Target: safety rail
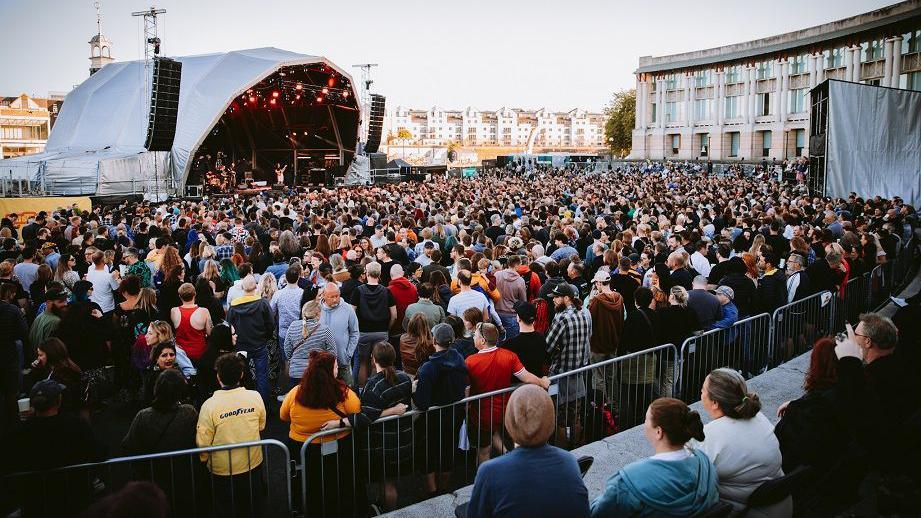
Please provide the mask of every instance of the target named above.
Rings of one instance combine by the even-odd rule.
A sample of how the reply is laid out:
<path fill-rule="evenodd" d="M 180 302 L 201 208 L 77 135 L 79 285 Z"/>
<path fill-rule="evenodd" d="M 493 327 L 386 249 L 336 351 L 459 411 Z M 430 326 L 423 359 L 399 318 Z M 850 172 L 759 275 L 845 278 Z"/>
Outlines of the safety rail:
<path fill-rule="evenodd" d="M 516 386 L 464 398 L 452 404 L 380 419 L 366 427 L 325 430 L 309 436 L 300 448 L 301 509 L 305 517 L 350 515 L 366 507 L 369 489 L 380 484 L 379 495 L 396 489 L 413 491 L 413 482 L 420 473 L 433 480 L 450 472 L 452 483 L 464 485 L 472 482 L 478 464 L 495 454 L 501 455 L 515 447 L 503 425 L 504 409 L 510 395 Z M 550 393 L 554 402 L 556 425 L 551 442 L 560 447 L 571 449 L 629 428 L 642 422 L 648 403 L 662 395 L 671 395 L 669 377 L 676 372 L 676 347 L 666 344 L 649 349 L 602 361 L 550 377 Z M 634 415 L 625 425 L 615 421 L 614 406 L 621 409 L 620 416 Z M 608 389 L 592 388 L 595 382 L 608 383 Z"/>
<path fill-rule="evenodd" d="M 705 378 L 714 368 L 729 367 L 741 372 L 748 378 L 767 369 L 770 357 L 771 329 L 771 317 L 767 312 L 739 320 L 727 328 L 714 329 L 693 335 L 685 340 L 681 347 L 679 358 L 679 373 L 676 391 L 677 396 L 689 403 L 697 401 Z"/>
<path fill-rule="evenodd" d="M 291 502 L 290 481 L 290 456 L 287 447 L 279 441 L 269 439 L 243 443 L 115 458 L 104 461 L 80 464 L 40 471 L 14 473 L 4 477 L 4 486 L 14 489 L 8 495 L 21 510 L 23 516 L 64 516 L 77 515 L 95 500 L 118 491 L 131 481 L 147 481 L 156 484 L 165 494 L 174 516 L 290 516 Z"/>
<path fill-rule="evenodd" d="M 839 328 L 835 324 L 835 315 L 846 313 L 842 311 L 835 311 L 832 292 L 822 291 L 777 308 L 771 315 L 772 329 L 769 357 L 773 366 L 786 362 L 808 351 L 819 337 L 829 335 Z M 863 306 L 855 304 L 853 308 L 862 311 Z M 840 328 L 843 329 L 843 322 Z"/>

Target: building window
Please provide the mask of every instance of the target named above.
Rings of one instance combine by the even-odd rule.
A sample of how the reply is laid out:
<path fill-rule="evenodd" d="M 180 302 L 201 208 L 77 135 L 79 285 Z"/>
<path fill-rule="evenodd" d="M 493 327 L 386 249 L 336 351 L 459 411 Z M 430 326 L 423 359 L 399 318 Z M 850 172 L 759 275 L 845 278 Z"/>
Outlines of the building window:
<path fill-rule="evenodd" d="M 769 156 L 771 147 L 772 139 L 772 132 L 769 130 L 765 131 L 762 131 L 762 152 L 761 156 L 765 157 Z"/>
<path fill-rule="evenodd" d="M 769 79 L 773 77 L 773 61 L 764 61 L 756 63 L 756 78 L 759 80 Z"/>
<path fill-rule="evenodd" d="M 879 39 L 868 42 L 861 43 L 862 62 L 871 62 L 883 59 L 883 39 Z"/>
<path fill-rule="evenodd" d="M 795 152 L 796 156 L 803 156 L 805 149 L 805 140 L 806 138 L 804 129 L 794 129 L 795 148 Z"/>
<path fill-rule="evenodd" d="M 739 157 L 740 137 L 740 132 L 731 132 L 728 134 L 729 138 L 729 157 Z"/>
<path fill-rule="evenodd" d="M 680 146 L 680 135 L 677 134 L 669 135 L 671 154 L 676 156 L 679 152 Z"/>
<path fill-rule="evenodd" d="M 665 78 L 665 84 L 666 90 L 676 90 L 678 83 L 678 79 L 676 74 L 668 74 Z"/>
<path fill-rule="evenodd" d="M 710 116 L 710 99 L 699 99 L 695 101 L 695 120 L 709 120 Z"/>
<path fill-rule="evenodd" d="M 704 157 L 708 156 L 709 152 L 709 134 L 705 133 L 699 135 L 699 144 L 700 156 Z"/>
<path fill-rule="evenodd" d="M 835 69 L 844 66 L 844 61 L 846 50 L 843 46 L 839 48 L 824 50 L 825 64 L 825 69 Z"/>
<path fill-rule="evenodd" d="M 735 118 L 740 116 L 739 107 L 739 96 L 725 97 L 725 118 Z"/>
<path fill-rule="evenodd" d="M 665 122 L 673 122 L 677 120 L 677 102 L 666 102 L 666 107 Z"/>
<path fill-rule="evenodd" d="M 765 92 L 757 95 L 757 101 L 756 112 L 758 116 L 766 116 L 771 115 L 771 92 Z"/>
<path fill-rule="evenodd" d="M 726 72 L 725 80 L 726 84 L 730 84 L 737 83 L 741 81 L 741 71 L 742 67 L 739 65 L 727 67 Z"/>
<path fill-rule="evenodd" d="M 806 105 L 805 100 L 808 90 L 806 89 L 789 90 L 789 113 L 804 113 Z"/>
<path fill-rule="evenodd" d="M 707 69 L 708 70 L 700 70 L 696 72 L 694 78 L 696 87 L 706 87 L 711 85 L 712 81 L 711 70 Z"/>
<path fill-rule="evenodd" d="M 921 91 L 921 70 L 909 73 L 901 74 L 899 78 L 899 88 L 912 90 Z"/>
<path fill-rule="evenodd" d="M 799 55 L 790 59 L 789 65 L 790 67 L 790 75 L 793 75 L 805 73 L 807 70 L 807 55 Z"/>
<path fill-rule="evenodd" d="M 23 140 L 23 127 L 3 127 L 3 138 L 13 140 Z"/>
<path fill-rule="evenodd" d="M 904 34 L 901 45 L 901 54 L 905 54 L 917 52 L 921 52 L 921 29 L 920 29 Z"/>
<path fill-rule="evenodd" d="M 651 121 L 654 123 L 658 122 L 657 121 L 657 105 L 658 104 L 654 103 L 650 106 L 652 107 L 651 112 Z"/>

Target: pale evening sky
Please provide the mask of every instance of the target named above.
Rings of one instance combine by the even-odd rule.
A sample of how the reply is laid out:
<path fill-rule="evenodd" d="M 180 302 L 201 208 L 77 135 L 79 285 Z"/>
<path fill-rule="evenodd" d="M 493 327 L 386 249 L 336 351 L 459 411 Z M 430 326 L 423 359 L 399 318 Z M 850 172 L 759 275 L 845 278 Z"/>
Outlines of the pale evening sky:
<path fill-rule="evenodd" d="M 154 5 L 167 10 L 160 25 L 165 55 L 188 55 L 258 47 L 273 46 L 297 52 L 323 55 L 358 76 L 351 64 L 370 62 L 381 64 L 374 71 L 374 90 L 388 96 L 388 106 L 441 107 L 493 109 L 502 106 L 567 110 L 576 107 L 600 111 L 615 89 L 634 87 L 633 72 L 641 55 L 664 55 L 735 43 L 795 30 L 851 16 L 894 3 L 890 0 L 837 0 L 833 2 L 790 0 L 747 2 L 724 0 L 649 0 L 641 2 L 590 0 L 471 0 L 456 3 L 436 0 L 351 1 L 235 0 L 160 0 Z M 0 95 L 34 94 L 44 96 L 49 91 L 68 91 L 88 76 L 89 39 L 96 31 L 93 0 L 0 0 Z M 117 60 L 134 60 L 142 56 L 140 22 L 129 13 L 149 8 L 152 3 L 138 0 L 103 0 L 103 33 L 113 41 L 113 54 Z"/>

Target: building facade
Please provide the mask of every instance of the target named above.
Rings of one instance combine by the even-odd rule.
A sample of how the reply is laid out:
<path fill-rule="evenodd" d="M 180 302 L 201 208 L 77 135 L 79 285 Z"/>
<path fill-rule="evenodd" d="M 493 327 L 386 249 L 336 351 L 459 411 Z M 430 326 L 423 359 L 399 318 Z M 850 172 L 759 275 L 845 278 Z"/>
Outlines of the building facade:
<path fill-rule="evenodd" d="M 45 148 L 51 126 L 51 113 L 47 107 L 55 101 L 48 99 L 32 98 L 25 94 L 15 97 L 0 97 L 0 159 L 42 152 Z"/>
<path fill-rule="evenodd" d="M 447 145 L 452 143 L 472 147 L 485 146 L 504 147 L 573 148 L 587 148 L 596 149 L 604 146 L 604 114 L 577 109 L 566 112 L 552 112 L 543 108 L 535 111 L 502 107 L 495 111 L 482 111 L 469 107 L 463 110 L 445 110 L 436 106 L 426 110 L 409 108 L 399 106 L 387 115 L 387 133 L 392 137 L 423 145 Z"/>
<path fill-rule="evenodd" d="M 641 159 L 687 159 L 748 160 L 779 159 L 808 155 L 809 90 L 829 78 L 896 88 L 921 90 L 921 0 L 910 0 L 854 17 L 794 32 L 734 45 L 661 57 L 641 57 L 636 71 L 637 109 L 630 157 Z"/>

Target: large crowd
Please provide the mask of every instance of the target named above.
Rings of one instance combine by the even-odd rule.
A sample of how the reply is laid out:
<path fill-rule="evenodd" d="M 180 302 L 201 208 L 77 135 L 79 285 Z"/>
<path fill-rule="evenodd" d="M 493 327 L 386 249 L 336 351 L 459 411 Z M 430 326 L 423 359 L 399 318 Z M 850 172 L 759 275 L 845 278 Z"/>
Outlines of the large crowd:
<path fill-rule="evenodd" d="M 800 181 L 780 181 L 772 174 L 714 176 L 679 164 L 647 164 L 624 171 L 586 172 L 576 168 L 485 172 L 472 179 L 441 177 L 422 182 L 223 197 L 41 211 L 18 229 L 11 214 L 0 224 L 0 346 L 5 472 L 29 472 L 108 458 L 257 441 L 269 421 L 287 422 L 289 451 L 298 452 L 309 437 L 308 461 L 326 441 L 346 441 L 365 429 L 361 448 L 380 459 L 381 472 L 367 475 L 379 485 L 377 505 L 393 509 L 399 496 L 390 470 L 421 450 L 441 460 L 402 468 L 420 472 L 431 495 L 450 489 L 450 459 L 459 446 L 476 451 L 478 469 L 469 515 L 693 515 L 725 500 L 741 509 L 756 486 L 806 465 L 851 478 L 821 484 L 833 503 L 871 473 L 901 470 L 898 434 L 919 408 L 917 348 L 905 347 L 891 319 L 865 314 L 848 337 L 815 345 L 804 398 L 787 404 L 777 431 L 761 412 L 758 397 L 745 387 L 752 373 L 720 368 L 706 376 L 700 400 L 713 420 L 704 427 L 698 414 L 658 383 L 606 375 L 598 384 L 621 429 L 641 424 L 656 454 L 613 474 L 602 496 L 590 503 L 573 456 L 552 444 L 574 447 L 590 440 L 581 429 L 586 387 L 563 383 L 559 388 L 568 427 L 557 429 L 549 377 L 716 329 L 825 291 L 839 293 L 849 280 L 893 259 L 918 226 L 916 209 L 899 198 L 813 198 Z M 260 447 L 201 457 L 216 494 L 251 494 L 248 510 L 258 516 L 267 481 L 259 473 Z M 102 446 L 93 428 L 113 404 L 138 410 L 120 446 Z M 61 509 L 47 496 L 20 505 L 23 515 L 77 512 L 80 505 Z M 468 408 L 451 405 L 469 396 L 510 388 L 518 382 L 526 386 Z M 432 407 L 443 410 L 416 420 L 395 418 L 378 427 L 374 421 Z M 226 499 L 213 498 L 217 513 L 248 513 Z M 791 515 L 787 500 L 769 515 Z M 619 401 L 618 393 L 642 394 Z"/>

